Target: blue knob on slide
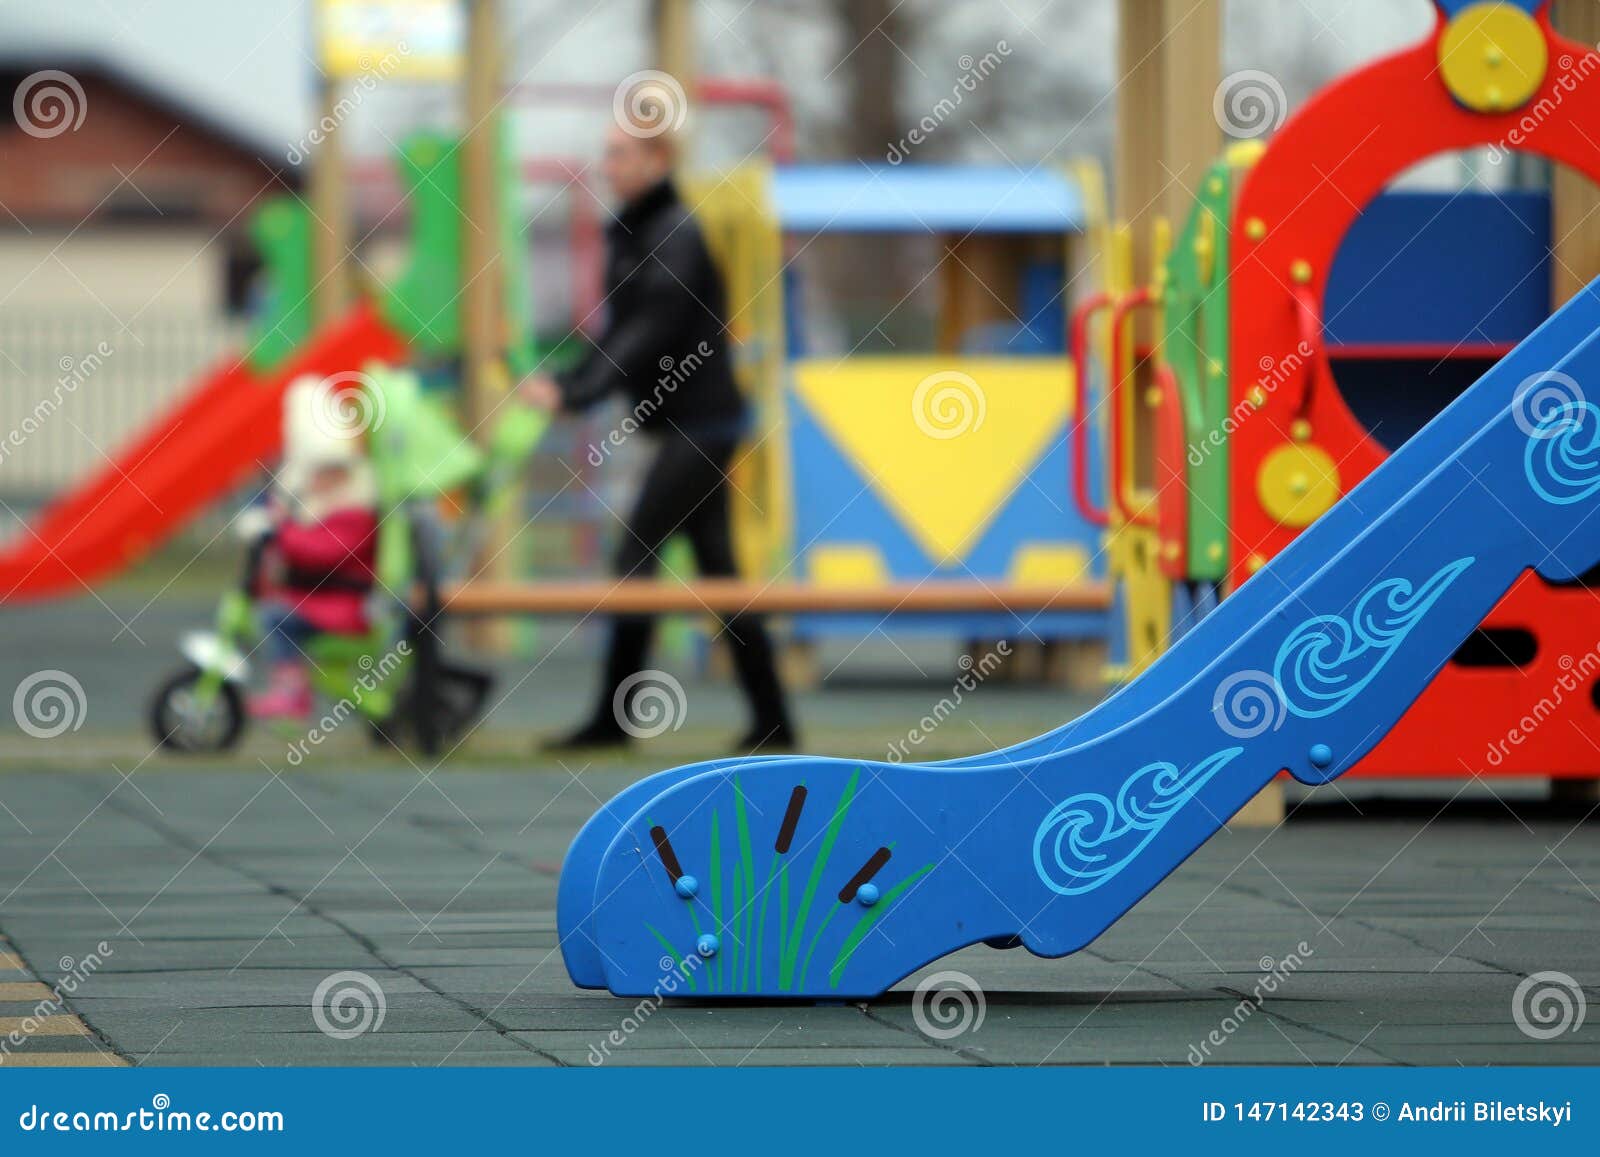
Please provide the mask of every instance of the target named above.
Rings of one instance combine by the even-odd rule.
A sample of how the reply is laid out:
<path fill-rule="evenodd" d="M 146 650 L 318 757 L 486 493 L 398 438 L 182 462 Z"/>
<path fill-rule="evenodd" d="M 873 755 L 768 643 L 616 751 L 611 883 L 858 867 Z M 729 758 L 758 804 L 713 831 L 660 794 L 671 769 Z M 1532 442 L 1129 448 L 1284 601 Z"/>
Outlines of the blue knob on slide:
<path fill-rule="evenodd" d="M 1311 746 L 1308 754 L 1310 762 L 1316 767 L 1324 768 L 1333 762 L 1333 754 L 1331 748 L 1326 744 L 1318 743 Z"/>
<path fill-rule="evenodd" d="M 707 958 L 714 956 L 720 947 L 720 941 L 716 935 L 707 933 L 701 936 L 697 942 L 697 950 L 700 956 Z"/>
<path fill-rule="evenodd" d="M 880 891 L 876 885 L 869 883 L 864 883 L 857 889 L 856 898 L 859 903 L 866 907 L 871 907 L 877 903 L 880 897 Z"/>
<path fill-rule="evenodd" d="M 681 897 L 685 899 L 693 898 L 698 892 L 698 881 L 693 875 L 683 875 L 676 880 L 674 886 L 676 893 Z"/>

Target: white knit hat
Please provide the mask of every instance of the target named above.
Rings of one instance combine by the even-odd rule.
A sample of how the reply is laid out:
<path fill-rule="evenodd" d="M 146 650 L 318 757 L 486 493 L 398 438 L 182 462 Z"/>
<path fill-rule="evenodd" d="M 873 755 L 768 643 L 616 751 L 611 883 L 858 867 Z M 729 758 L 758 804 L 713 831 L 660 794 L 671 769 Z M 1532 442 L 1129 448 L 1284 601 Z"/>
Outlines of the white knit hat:
<path fill-rule="evenodd" d="M 340 465 L 350 469 L 350 482 L 336 495 L 323 497 L 316 502 L 321 511 L 309 511 L 314 515 L 341 506 L 375 504 L 376 487 L 365 451 L 364 436 L 371 419 L 373 402 L 365 375 L 351 373 L 320 377 L 308 374 L 293 381 L 286 390 L 283 406 L 283 461 L 278 480 L 282 489 L 303 500 L 311 473 L 321 466 Z"/>

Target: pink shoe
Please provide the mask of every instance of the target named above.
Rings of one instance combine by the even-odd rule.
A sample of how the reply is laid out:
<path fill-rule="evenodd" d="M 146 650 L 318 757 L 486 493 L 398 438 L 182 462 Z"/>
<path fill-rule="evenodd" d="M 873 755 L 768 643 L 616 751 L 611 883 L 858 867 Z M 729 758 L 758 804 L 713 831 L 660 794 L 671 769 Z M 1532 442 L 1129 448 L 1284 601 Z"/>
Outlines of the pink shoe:
<path fill-rule="evenodd" d="M 313 700 L 308 673 L 301 664 L 293 662 L 275 664 L 270 674 L 267 690 L 250 697 L 248 711 L 252 718 L 302 720 L 311 715 Z"/>

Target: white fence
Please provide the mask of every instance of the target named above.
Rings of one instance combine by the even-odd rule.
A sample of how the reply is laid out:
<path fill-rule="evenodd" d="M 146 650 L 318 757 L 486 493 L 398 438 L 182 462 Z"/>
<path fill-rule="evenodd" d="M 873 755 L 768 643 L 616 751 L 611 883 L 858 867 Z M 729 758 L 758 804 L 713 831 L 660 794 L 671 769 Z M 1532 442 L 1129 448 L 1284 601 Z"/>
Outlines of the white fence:
<path fill-rule="evenodd" d="M 244 345 L 243 325 L 202 314 L 144 316 L 125 326 L 107 312 L 95 310 L 45 311 L 9 307 L 0 314 L 0 498 L 9 504 L 32 503 L 62 490 L 117 456 L 122 446 L 186 394 L 201 373 Z"/>

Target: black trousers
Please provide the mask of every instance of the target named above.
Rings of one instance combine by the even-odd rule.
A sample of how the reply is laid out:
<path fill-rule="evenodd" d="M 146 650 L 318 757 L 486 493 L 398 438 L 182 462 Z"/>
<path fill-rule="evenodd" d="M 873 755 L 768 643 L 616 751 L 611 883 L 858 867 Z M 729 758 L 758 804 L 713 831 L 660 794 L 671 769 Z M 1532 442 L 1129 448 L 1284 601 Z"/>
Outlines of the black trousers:
<path fill-rule="evenodd" d="M 687 535 L 701 577 L 735 577 L 737 573 L 732 542 L 726 474 L 738 442 L 728 437 L 694 438 L 675 433 L 661 436 L 613 560 L 613 572 L 618 578 L 654 576 L 659 567 L 659 552 L 674 534 Z M 763 738 L 789 730 L 789 717 L 776 669 L 772 642 L 759 615 L 739 614 L 723 621 L 738 680 L 748 703 L 756 736 Z M 598 722 L 610 722 L 617 692 L 627 678 L 645 666 L 654 633 L 655 617 L 630 615 L 613 617 L 600 699 L 593 718 Z"/>

